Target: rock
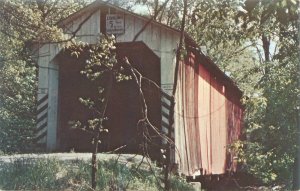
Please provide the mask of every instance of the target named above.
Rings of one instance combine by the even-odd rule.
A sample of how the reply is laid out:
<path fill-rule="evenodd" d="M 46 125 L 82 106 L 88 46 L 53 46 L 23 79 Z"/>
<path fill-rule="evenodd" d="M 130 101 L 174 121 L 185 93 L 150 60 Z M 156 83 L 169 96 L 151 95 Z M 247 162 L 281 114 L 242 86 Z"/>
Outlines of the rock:
<path fill-rule="evenodd" d="M 201 183 L 199 182 L 190 182 L 189 185 L 190 183 L 193 187 L 195 191 L 201 191 Z"/>

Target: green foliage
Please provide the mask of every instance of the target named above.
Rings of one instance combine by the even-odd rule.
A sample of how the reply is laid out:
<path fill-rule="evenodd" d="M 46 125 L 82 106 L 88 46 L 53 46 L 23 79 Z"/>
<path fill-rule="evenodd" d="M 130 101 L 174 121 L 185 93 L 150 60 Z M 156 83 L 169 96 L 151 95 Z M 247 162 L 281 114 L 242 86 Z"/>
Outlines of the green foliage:
<path fill-rule="evenodd" d="M 299 54 L 295 45 L 298 43 L 295 17 L 296 12 L 292 1 L 278 1 L 277 3 L 269 1 L 258 5 L 254 5 L 253 9 L 248 8 L 248 20 L 246 24 L 251 23 L 255 28 L 256 32 L 252 33 L 247 32 L 248 38 L 259 40 L 260 36 L 264 35 L 268 36 L 270 42 L 276 44 L 277 48 L 270 56 L 262 53 L 272 49 L 266 46 L 268 44 L 263 41 L 263 49 L 256 47 L 259 58 L 259 61 L 253 71 L 257 70 L 257 77 L 245 76 L 247 81 L 243 82 L 244 85 L 250 80 L 254 81 L 252 89 L 245 100 L 246 109 L 245 124 L 247 128 L 246 134 L 248 139 L 244 146 L 244 155 L 248 171 L 267 183 L 282 183 L 286 185 L 291 185 L 293 169 L 293 165 L 296 154 L 297 144 L 297 139 L 299 136 L 298 124 L 299 110 L 299 87 L 298 83 L 299 73 L 298 67 L 299 59 Z M 281 22 L 283 18 L 286 22 Z"/>
<path fill-rule="evenodd" d="M 130 189 L 134 189 L 132 190 L 141 189 L 143 190 L 148 188 L 146 187 L 156 187 L 155 184 L 155 180 L 152 174 L 149 172 L 140 169 L 136 170 L 134 166 L 130 168 L 123 164 L 117 163 L 113 160 L 109 160 L 111 161 L 105 161 L 101 162 L 98 164 L 99 174 L 100 175 L 98 179 L 99 189 L 103 190 L 108 188 L 114 190 L 124 190 L 130 183 L 131 185 L 127 188 Z M 140 183 L 141 179 L 143 182 L 143 184 Z M 140 173 L 141 177 L 139 179 L 139 175 Z"/>
<path fill-rule="evenodd" d="M 50 1 L 43 0 L 37 1 L 30 1 L 16 0 L 12 1 L 4 0 L 0 2 L 0 16 L 1 32 L 6 35 L 14 39 L 17 39 L 23 42 L 30 40 L 42 42 L 49 42 L 62 39 L 62 32 L 60 28 L 58 28 L 57 23 L 85 5 L 85 1 L 83 0 Z"/>
<path fill-rule="evenodd" d="M 60 161 L 56 159 L 47 158 L 43 159 L 28 159 L 22 158 L 9 163 L 0 163 L 0 188 L 7 190 L 61 190 L 65 189 L 82 190 L 92 190 L 89 186 L 91 178 L 90 177 L 90 162 L 78 160 L 74 161 Z M 160 190 L 155 177 L 152 172 L 150 172 L 148 168 L 143 167 L 139 168 L 134 164 L 123 163 L 119 162 L 115 159 L 111 159 L 107 161 L 98 161 L 98 190 L 126 190 L 124 189 L 132 190 Z M 172 190 L 192 190 L 192 187 L 182 178 L 174 176 L 171 180 L 171 186 Z M 161 170 L 153 166 L 156 170 L 157 176 L 160 176 Z"/>
<path fill-rule="evenodd" d="M 36 116 L 37 76 L 37 64 L 35 60 L 35 53 L 30 51 L 32 47 L 33 42 L 56 41 L 62 39 L 62 31 L 56 26 L 59 21 L 80 8 L 85 4 L 84 1 L 78 0 L 56 1 L 28 1 L 16 0 L 12 1 L 4 0 L 0 2 L 0 39 L 2 46 L 0 48 L 0 151 L 7 153 L 18 152 L 27 152 L 33 149 L 33 142 Z"/>
<path fill-rule="evenodd" d="M 249 140 L 246 147 L 247 157 L 247 165 L 251 172 L 255 174 L 266 182 L 270 182 L 277 181 L 289 185 L 291 180 L 294 159 L 296 155 L 297 141 L 299 134 L 297 127 L 297 120 L 299 113 L 298 107 L 299 103 L 297 96 L 299 96 L 299 88 L 297 83 L 297 79 L 299 75 L 297 69 L 298 65 L 297 60 L 292 54 L 287 66 L 283 67 L 281 63 L 273 62 L 270 68 L 270 74 L 259 85 L 263 90 L 261 94 L 254 95 L 246 101 L 247 107 L 247 111 L 246 122 L 248 127 L 247 132 Z"/>
<path fill-rule="evenodd" d="M 154 173 L 150 171 L 149 167 L 146 165 L 142 165 L 142 167 L 138 167 L 134 164 L 127 164 L 118 163 L 114 160 L 107 161 L 102 161 L 98 163 L 99 175 L 98 182 L 100 190 L 105 190 L 109 188 L 111 190 L 122 190 L 126 189 L 133 190 L 161 190 L 159 179 L 163 178 L 162 170 L 156 167 L 152 164 L 152 168 L 154 169 Z M 170 180 L 171 184 L 171 190 L 193 190 L 191 186 L 184 180 L 186 179 L 176 176 L 171 176 Z"/>
<path fill-rule="evenodd" d="M 171 190 L 178 191 L 192 191 L 195 189 L 189 184 L 187 184 L 186 179 L 184 177 L 180 177 L 175 175 L 171 175 L 170 180 L 170 186 Z"/>
<path fill-rule="evenodd" d="M 56 175 L 59 171 L 60 165 L 58 161 L 54 159 L 38 159 L 40 160 L 21 159 L 23 158 L 14 160 L 12 163 L 4 163 L 0 164 L 0 188 L 8 190 L 35 190 L 44 188 L 51 189 L 58 189 L 60 186 L 53 183 L 56 181 Z"/>
<path fill-rule="evenodd" d="M 16 61 L 9 61 L 5 62 L 5 65 L 0 68 L 0 138 L 0 150 L 4 152 L 25 152 L 31 149 L 33 136 L 33 131 L 35 124 L 35 107 L 36 109 L 35 100 L 36 93 L 35 67 L 30 67 L 26 66 L 26 62 L 20 60 Z"/>

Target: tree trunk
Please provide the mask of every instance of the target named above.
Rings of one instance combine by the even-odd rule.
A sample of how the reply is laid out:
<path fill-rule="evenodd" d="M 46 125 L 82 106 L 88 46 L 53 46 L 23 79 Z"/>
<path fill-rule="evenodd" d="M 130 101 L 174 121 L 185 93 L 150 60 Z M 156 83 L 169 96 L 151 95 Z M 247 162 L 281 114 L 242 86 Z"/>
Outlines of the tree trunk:
<path fill-rule="evenodd" d="M 293 190 L 300 190 L 300 139 L 299 135 L 300 131 L 300 115 L 298 112 L 297 117 L 297 125 L 296 123 L 298 130 L 298 140 L 297 144 L 298 148 L 297 147 L 296 155 L 294 163 L 293 180 Z M 300 19 L 298 19 L 298 39 L 300 39 Z M 298 88 L 300 85 L 300 77 L 298 77 Z M 297 43 L 299 43 L 298 45 L 300 48 L 300 42 Z M 299 50 L 298 48 L 298 52 L 299 54 Z M 299 113 L 299 110 L 298 111 Z"/>
<path fill-rule="evenodd" d="M 176 61 L 174 78 L 174 82 L 172 94 L 174 98 L 175 96 L 177 84 L 178 74 L 179 63 L 182 51 L 184 36 L 185 26 L 185 22 L 187 11 L 187 0 L 183 0 L 184 5 L 183 10 L 183 15 L 181 23 L 181 32 L 179 44 L 177 51 L 176 57 Z M 168 141 L 167 143 L 167 151 L 166 156 L 167 154 L 166 161 L 167 159 L 166 164 L 164 178 L 165 189 L 166 191 L 170 190 L 169 172 L 170 168 L 170 159 L 171 149 L 171 145 Z M 171 113 L 169 121 L 170 125 L 169 129 L 168 130 L 168 136 L 171 140 L 171 132 L 172 126 L 171 128 L 171 123 L 173 123 L 173 119 L 174 107 L 175 106 L 174 99 L 171 104 L 171 109 L 170 113 Z"/>
<path fill-rule="evenodd" d="M 174 96 L 176 91 L 178 76 L 179 62 L 180 60 L 184 37 L 185 23 L 185 19 L 187 12 L 187 0 L 183 0 L 184 2 L 184 6 L 183 15 L 181 23 L 181 32 L 179 44 L 176 55 L 176 63 L 175 67 L 174 82 L 173 90 L 172 95 Z"/>
<path fill-rule="evenodd" d="M 300 157 L 296 156 L 294 161 L 293 176 L 293 188 L 291 189 L 296 190 L 300 190 L 300 162 L 299 158 Z M 297 155 L 298 155 L 299 151 L 298 150 Z"/>
<path fill-rule="evenodd" d="M 97 143 L 93 143 L 95 144 L 95 148 L 93 153 L 92 154 L 92 187 L 95 191 L 97 182 L 96 180 L 97 166 L 97 161 L 98 145 L 98 140 Z"/>
<path fill-rule="evenodd" d="M 299 136 L 297 142 L 298 147 L 296 151 L 296 156 L 294 160 L 293 177 L 293 188 L 291 189 L 296 190 L 300 190 L 300 146 L 299 148 L 300 144 L 300 138 Z M 300 116 L 298 113 L 297 118 L 297 125 L 296 123 L 298 130 L 298 136 L 300 132 Z M 298 82 L 300 85 L 300 79 L 299 77 Z"/>
<path fill-rule="evenodd" d="M 269 73 L 269 69 L 270 55 L 270 39 L 263 34 L 262 37 L 263 48 L 264 52 L 265 60 L 265 74 L 268 74 Z"/>
<path fill-rule="evenodd" d="M 113 71 L 111 71 L 106 91 L 105 100 L 103 104 L 102 112 L 101 113 L 100 120 L 102 121 L 99 127 L 95 138 L 94 139 L 94 146 L 95 144 L 94 150 L 92 154 L 92 172 L 91 176 L 92 180 L 91 179 L 92 185 L 92 189 L 95 190 L 96 190 L 97 181 L 96 180 L 96 175 L 98 167 L 97 164 L 97 159 L 98 147 L 100 139 L 100 130 L 102 127 L 102 123 L 105 116 L 106 110 L 111 92 L 113 84 Z"/>

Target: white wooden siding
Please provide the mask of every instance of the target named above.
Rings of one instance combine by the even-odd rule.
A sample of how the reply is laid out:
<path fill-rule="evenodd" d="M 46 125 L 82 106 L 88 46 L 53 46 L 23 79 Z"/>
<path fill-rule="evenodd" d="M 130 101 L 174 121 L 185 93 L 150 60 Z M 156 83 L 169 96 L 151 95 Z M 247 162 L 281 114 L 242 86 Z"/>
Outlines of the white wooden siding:
<path fill-rule="evenodd" d="M 151 23 L 146 28 L 139 36 L 136 41 L 143 41 L 161 60 L 161 84 L 162 88 L 166 90 L 169 93 L 171 93 L 173 85 L 175 67 L 176 53 L 177 45 L 179 41 L 179 33 L 169 29 L 170 28 L 165 28 L 157 24 Z M 143 27 L 147 21 L 127 14 L 124 18 L 125 18 L 125 34 L 117 36 L 117 42 L 131 42 L 135 36 Z"/>
<path fill-rule="evenodd" d="M 56 149 L 57 136 L 58 118 L 58 93 L 59 69 L 59 65 L 53 62 L 52 61 L 49 65 L 49 84 L 48 103 L 49 107 L 48 108 L 48 116 L 47 137 L 47 149 L 51 151 Z"/>

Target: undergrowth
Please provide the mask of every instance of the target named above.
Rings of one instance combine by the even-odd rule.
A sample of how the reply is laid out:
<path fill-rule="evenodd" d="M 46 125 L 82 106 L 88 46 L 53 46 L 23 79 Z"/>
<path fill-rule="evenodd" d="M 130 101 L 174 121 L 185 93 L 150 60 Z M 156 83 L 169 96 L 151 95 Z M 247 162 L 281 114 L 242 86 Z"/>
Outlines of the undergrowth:
<path fill-rule="evenodd" d="M 72 161 L 61 161 L 55 158 L 31 159 L 22 158 L 14 160 L 9 163 L 0 163 L 0 189 L 9 190 L 63 190 L 67 189 L 76 190 L 91 190 L 91 167 L 89 161 L 76 160 Z M 158 180 L 158 179 L 162 178 L 161 168 L 153 167 L 154 174 L 146 164 L 141 168 L 137 168 L 137 164 L 122 163 L 112 158 L 111 160 L 98 162 L 97 186 L 97 190 L 146 190 L 150 191 L 161 190 L 161 185 Z M 192 190 L 192 187 L 182 178 L 175 176 L 171 176 L 171 186 L 172 190 Z"/>

